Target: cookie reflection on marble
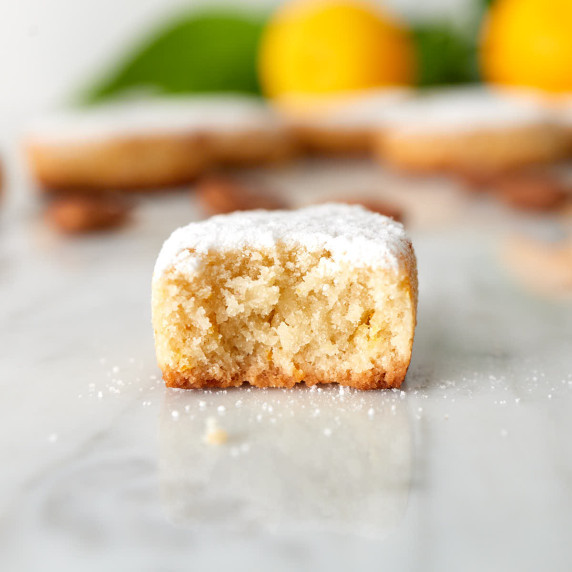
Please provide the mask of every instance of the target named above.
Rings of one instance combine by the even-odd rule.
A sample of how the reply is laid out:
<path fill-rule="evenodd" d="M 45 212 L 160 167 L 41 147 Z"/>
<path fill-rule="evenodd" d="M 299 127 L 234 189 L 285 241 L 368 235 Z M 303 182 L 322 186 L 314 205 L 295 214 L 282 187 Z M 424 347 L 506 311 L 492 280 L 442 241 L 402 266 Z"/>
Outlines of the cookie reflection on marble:
<path fill-rule="evenodd" d="M 160 480 L 162 501 L 169 520 L 193 527 L 215 526 L 223 529 L 324 530 L 377 537 L 384 536 L 398 525 L 406 510 L 412 471 L 412 440 L 405 393 L 400 391 L 364 392 L 332 386 L 286 390 L 237 389 L 225 391 L 166 390 L 160 424 Z M 205 437 L 213 416 L 228 438 L 224 444 L 209 444 Z"/>

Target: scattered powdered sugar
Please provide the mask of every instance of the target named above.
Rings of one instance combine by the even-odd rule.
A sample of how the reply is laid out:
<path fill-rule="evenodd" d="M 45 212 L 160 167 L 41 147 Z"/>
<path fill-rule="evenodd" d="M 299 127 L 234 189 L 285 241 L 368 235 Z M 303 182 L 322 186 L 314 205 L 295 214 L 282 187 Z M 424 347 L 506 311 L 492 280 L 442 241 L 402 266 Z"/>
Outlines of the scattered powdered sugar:
<path fill-rule="evenodd" d="M 410 254 L 410 242 L 402 225 L 390 218 L 369 211 L 360 206 L 330 203 L 300 209 L 296 211 L 266 211 L 260 210 L 220 215 L 201 222 L 194 222 L 175 231 L 163 245 L 155 266 L 154 277 L 158 278 L 167 270 L 174 267 L 180 274 L 187 275 L 194 273 L 200 264 L 200 256 L 212 250 L 223 251 L 246 247 L 273 249 L 278 242 L 290 247 L 302 247 L 311 251 L 328 250 L 332 257 L 331 263 L 334 267 L 342 261 L 347 261 L 357 266 L 387 267 L 394 269 Z"/>
<path fill-rule="evenodd" d="M 332 436 L 337 428 L 341 428 L 356 415 L 365 422 L 375 424 L 388 416 L 402 414 L 406 405 L 406 392 L 398 389 L 389 390 L 381 392 L 365 392 L 352 388 L 333 385 L 307 387 L 302 385 L 292 389 L 280 388 L 252 388 L 247 386 L 225 390 L 188 390 L 170 389 L 166 396 L 168 414 L 172 421 L 183 419 L 204 419 L 207 424 L 214 427 L 224 416 L 230 427 L 238 422 L 242 428 L 239 432 L 244 437 L 244 427 L 250 423 L 275 425 L 295 416 L 301 424 L 312 423 L 326 437 Z M 420 407 L 416 410 L 420 413 L 424 410 Z"/>
<path fill-rule="evenodd" d="M 132 357 L 128 358 L 124 364 L 113 364 L 109 359 L 102 357 L 97 360 L 104 369 L 99 375 L 97 382 L 91 381 L 77 395 L 78 399 L 89 398 L 104 402 L 109 396 L 120 400 L 126 394 L 142 393 L 145 397 L 141 404 L 144 408 L 153 402 L 147 399 L 148 392 L 155 392 L 159 388 L 164 387 L 164 380 L 155 374 L 145 373 L 149 365 L 147 361 L 139 361 Z"/>

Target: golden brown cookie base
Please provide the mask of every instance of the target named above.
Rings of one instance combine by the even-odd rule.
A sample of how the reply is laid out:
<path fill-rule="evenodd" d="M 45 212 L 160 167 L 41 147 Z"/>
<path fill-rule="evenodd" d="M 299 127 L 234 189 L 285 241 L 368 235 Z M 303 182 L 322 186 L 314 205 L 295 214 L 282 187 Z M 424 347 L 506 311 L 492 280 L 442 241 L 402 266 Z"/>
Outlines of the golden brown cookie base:
<path fill-rule="evenodd" d="M 183 373 L 167 368 L 163 369 L 163 377 L 167 387 L 186 389 L 203 389 L 239 387 L 245 383 L 262 388 L 291 388 L 300 382 L 308 386 L 333 383 L 362 390 L 367 390 L 399 388 L 404 380 L 409 364 L 403 362 L 396 365 L 392 371 L 386 372 L 380 369 L 373 369 L 367 372 L 357 374 L 347 372 L 334 378 L 326 378 L 320 373 L 305 372 L 301 377 L 292 376 L 276 370 L 252 370 L 224 378 L 214 379 L 205 372 L 195 370 Z"/>
<path fill-rule="evenodd" d="M 42 187 L 48 190 L 104 189 L 146 189 L 174 185 L 189 182 L 202 173 L 211 160 L 205 149 L 205 139 L 200 136 L 177 137 L 171 136 L 134 138 L 78 143 L 46 144 L 35 143 L 28 146 L 28 157 L 33 173 Z"/>
<path fill-rule="evenodd" d="M 563 131 L 552 125 L 540 125 L 494 130 L 451 133 L 437 133 L 409 132 L 396 129 L 389 129 L 377 135 L 374 145 L 376 156 L 381 162 L 404 171 L 424 173 L 429 172 L 445 172 L 462 173 L 473 172 L 500 173 L 537 164 L 545 164 L 562 158 L 566 152 L 566 139 Z"/>
<path fill-rule="evenodd" d="M 28 159 L 33 175 L 43 189 L 47 191 L 74 191 L 118 189 L 123 190 L 150 190 L 187 184 L 210 169 L 225 165 L 240 166 L 281 163 L 294 156 L 294 147 L 290 138 L 274 133 L 252 132 L 233 134 L 210 134 L 206 132 L 186 135 L 171 135 L 121 138 L 97 141 L 54 143 L 33 142 L 27 147 Z"/>
<path fill-rule="evenodd" d="M 297 150 L 293 140 L 288 133 L 279 131 L 275 132 L 252 131 L 245 133 L 206 134 L 211 157 L 214 165 L 241 167 L 261 165 L 278 165 L 288 161 L 295 157 Z"/>
<path fill-rule="evenodd" d="M 373 145 L 373 134 L 371 130 L 367 129 L 344 129 L 309 127 L 297 127 L 293 129 L 293 134 L 301 149 L 308 153 L 314 154 L 333 155 L 367 155 L 371 153 Z"/>

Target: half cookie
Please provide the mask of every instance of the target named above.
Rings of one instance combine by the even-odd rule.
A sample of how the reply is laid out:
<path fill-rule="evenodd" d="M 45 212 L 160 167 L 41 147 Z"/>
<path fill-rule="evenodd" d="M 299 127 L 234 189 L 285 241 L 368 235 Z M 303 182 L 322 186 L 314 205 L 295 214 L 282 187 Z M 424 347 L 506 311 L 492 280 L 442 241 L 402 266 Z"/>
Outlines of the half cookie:
<path fill-rule="evenodd" d="M 130 100 L 53 115 L 39 122 L 30 130 L 27 140 L 27 154 L 32 173 L 41 186 L 48 189 L 106 189 L 110 188 L 137 189 L 169 186 L 189 182 L 212 166 L 229 163 L 234 165 L 273 162 L 289 156 L 292 152 L 292 144 L 282 123 L 260 99 L 244 96 L 221 96 Z"/>
<path fill-rule="evenodd" d="M 416 320 L 417 276 L 414 252 L 401 224 L 358 206 L 330 204 L 293 211 L 251 211 L 218 216 L 177 229 L 165 243 L 157 260 L 153 280 L 152 306 L 157 356 L 166 384 L 173 387 L 190 388 L 241 386 L 245 382 L 260 387 L 291 387 L 300 381 L 310 385 L 335 382 L 361 389 L 400 387 L 410 362 Z"/>

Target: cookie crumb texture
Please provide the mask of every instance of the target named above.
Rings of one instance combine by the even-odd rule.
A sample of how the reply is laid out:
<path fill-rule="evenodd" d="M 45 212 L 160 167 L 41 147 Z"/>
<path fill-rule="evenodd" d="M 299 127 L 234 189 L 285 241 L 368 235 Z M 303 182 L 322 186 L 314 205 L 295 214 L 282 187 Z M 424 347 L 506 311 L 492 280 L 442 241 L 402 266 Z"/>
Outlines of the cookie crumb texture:
<path fill-rule="evenodd" d="M 153 288 L 153 316 L 158 360 L 167 385 L 172 387 L 191 388 L 239 386 L 246 382 L 261 387 L 291 387 L 300 381 L 310 385 L 333 382 L 362 389 L 397 387 L 403 382 L 410 360 L 416 317 L 417 283 L 414 254 L 408 240 L 400 237 L 401 243 L 394 264 L 375 264 L 353 263 L 350 259 L 337 260 L 329 248 L 308 248 L 293 241 L 278 240 L 272 247 L 257 247 L 252 244 L 238 248 L 211 249 L 202 253 L 185 251 L 192 257 L 193 264 L 173 264 L 163 271 L 156 270 Z M 401 226 L 391 220 L 356 207 L 340 206 L 339 209 L 360 209 L 368 221 L 383 225 Z M 315 216 L 327 216 L 328 208 L 314 207 Z"/>

